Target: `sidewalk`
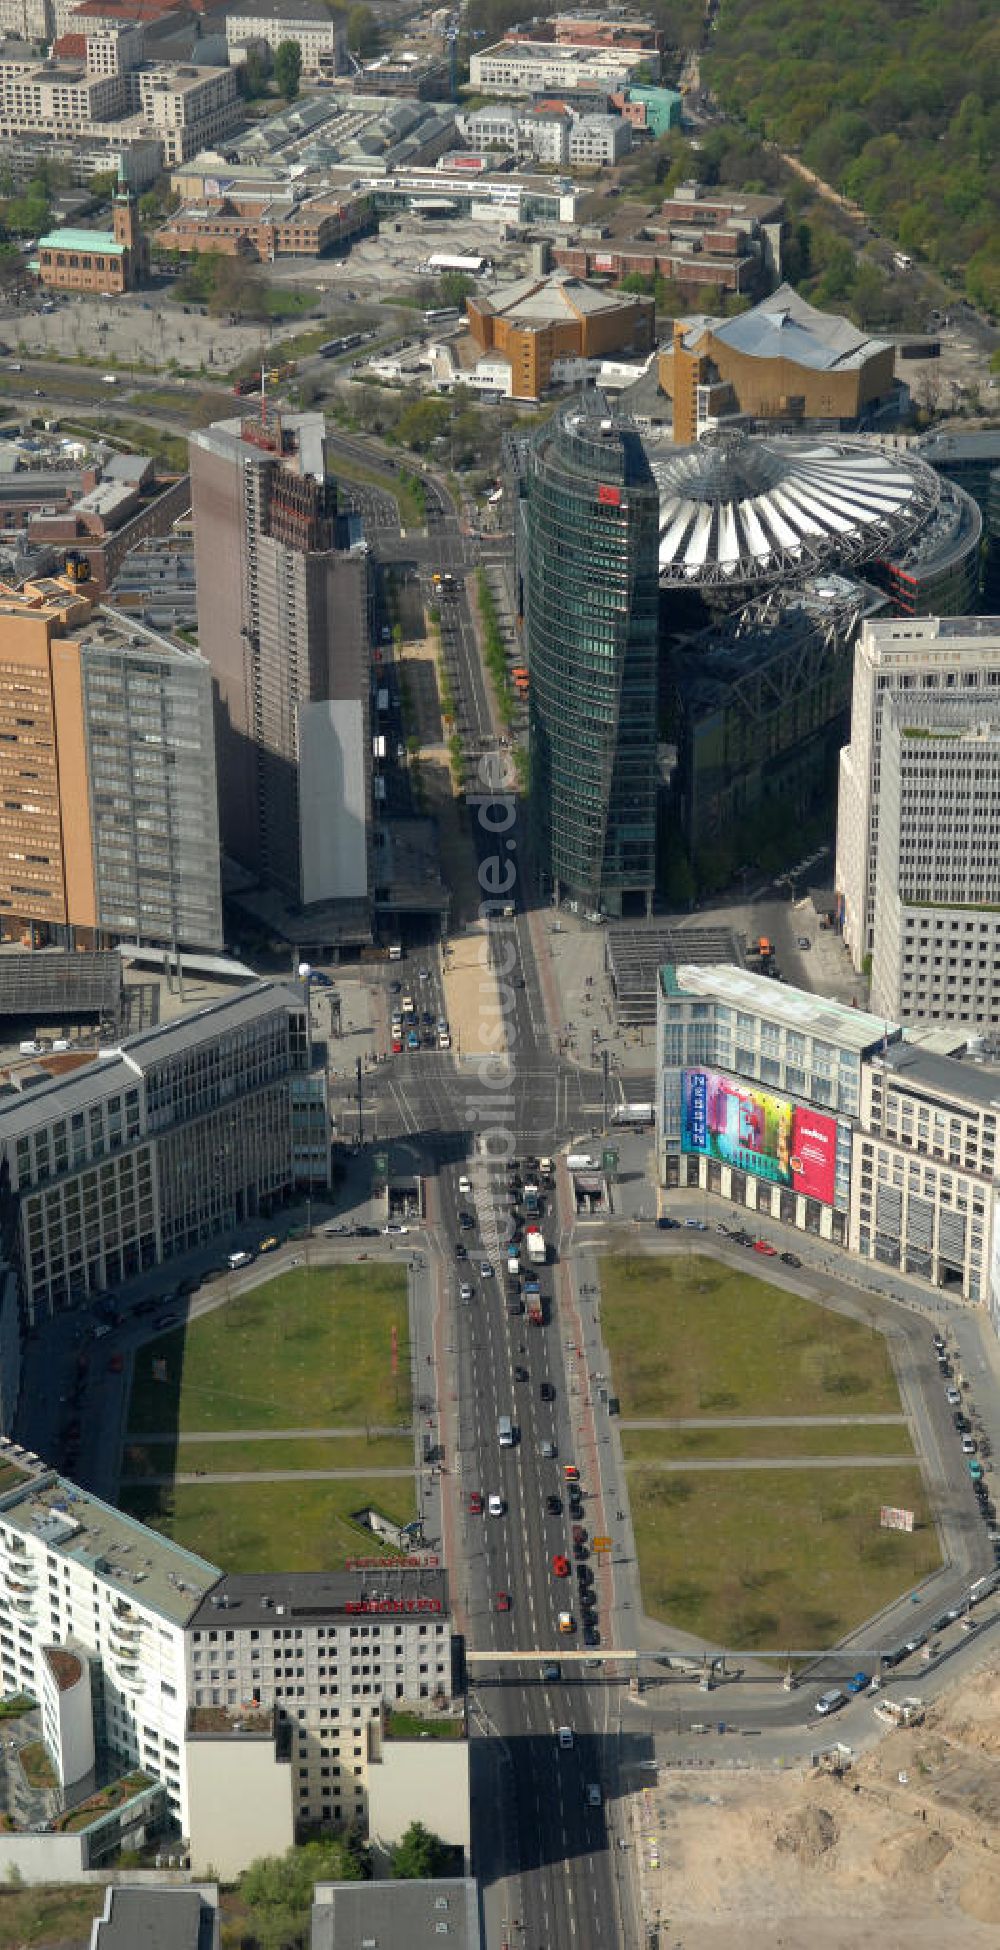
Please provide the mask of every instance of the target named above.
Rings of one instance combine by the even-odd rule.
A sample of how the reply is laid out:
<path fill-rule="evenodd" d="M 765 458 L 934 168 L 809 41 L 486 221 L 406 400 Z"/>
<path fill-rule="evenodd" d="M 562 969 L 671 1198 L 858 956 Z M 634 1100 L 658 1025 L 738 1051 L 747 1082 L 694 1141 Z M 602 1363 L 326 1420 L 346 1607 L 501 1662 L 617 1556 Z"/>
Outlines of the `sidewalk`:
<path fill-rule="evenodd" d="M 460 1062 L 482 1055 L 506 1056 L 506 1039 L 496 973 L 488 961 L 488 944 L 486 922 L 477 920 L 460 935 L 451 936 L 443 951 L 443 983 L 454 1052 Z"/>

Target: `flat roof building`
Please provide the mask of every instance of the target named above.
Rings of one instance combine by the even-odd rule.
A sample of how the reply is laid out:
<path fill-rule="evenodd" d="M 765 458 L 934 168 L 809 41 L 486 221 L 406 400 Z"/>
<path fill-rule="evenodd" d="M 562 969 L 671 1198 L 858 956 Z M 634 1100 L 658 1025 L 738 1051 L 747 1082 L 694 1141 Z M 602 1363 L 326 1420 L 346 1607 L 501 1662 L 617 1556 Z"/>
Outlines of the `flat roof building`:
<path fill-rule="evenodd" d="M 921 1279 L 957 1298 L 989 1305 L 994 1327 L 1000 1332 L 1000 1277 L 994 1247 L 998 1218 L 997 1179 L 997 1107 L 1000 1102 L 1000 1073 L 994 1064 L 977 1060 L 975 1040 L 959 1056 L 924 1047 L 908 1038 L 874 1054 L 863 1070 L 860 1126 L 854 1137 L 849 1248 L 853 1253 Z"/>
<path fill-rule="evenodd" d="M 602 89 L 605 93 L 628 85 L 636 70 L 642 69 L 647 79 L 659 79 L 660 55 L 654 50 L 616 45 L 607 47 L 506 40 L 470 55 L 470 85 L 474 91 L 488 95 L 529 97 L 539 93 L 572 93 Z"/>
<path fill-rule="evenodd" d="M 657 1002 L 657 1156 L 659 1181 L 669 1190 L 698 1188 L 765 1218 L 782 1221 L 966 1300 L 987 1303 L 1000 1332 L 1000 1268 L 991 1246 L 997 1221 L 997 1127 L 1000 1093 L 996 1048 L 954 1026 L 922 1031 L 800 991 L 750 971 L 673 965 L 661 969 Z"/>
<path fill-rule="evenodd" d="M 93 1923 L 90 1950 L 219 1950 L 220 1919 L 217 1888 L 161 1888 L 112 1884 L 106 1889 L 104 1914 Z"/>
<path fill-rule="evenodd" d="M 78 1305 L 140 1272 L 267 1213 L 296 1189 L 329 1184 L 330 1156 L 325 1074 L 312 1071 L 303 999 L 269 983 L 260 982 L 192 1014 L 132 1036 L 86 1065 L 0 1102 L 0 1145 L 23 1304 L 28 1321 Z"/>
<path fill-rule="evenodd" d="M 379 1950 L 420 1950 L 446 1934 L 450 1950 L 481 1950 L 478 1892 L 474 1877 L 411 1881 L 385 1881 L 362 1883 L 322 1883 L 315 1886 L 311 1925 L 310 1950 L 341 1950 L 344 1945 L 375 1943 Z"/>
<path fill-rule="evenodd" d="M 181 1833 L 189 1829 L 185 1737 L 185 1626 L 219 1576 L 218 1568 L 178 1546 L 43 1465 L 14 1463 L 0 1450 L 0 1675 L 5 1695 L 27 1694 L 42 1705 L 44 1743 L 63 1790 L 88 1782 L 102 1747 L 119 1761 L 123 1773 L 141 1767 L 165 1785 L 170 1815 Z M 50 1656 L 56 1648 L 70 1663 L 56 1664 Z"/>
<path fill-rule="evenodd" d="M 591 237 L 582 234 L 554 249 L 554 262 L 582 276 L 600 274 L 620 282 L 631 274 L 672 279 L 695 301 L 705 292 L 757 295 L 781 279 L 784 204 L 782 198 L 720 187 L 711 190 L 696 182 L 685 182 L 644 220 L 640 234 L 623 232 L 620 222 L 609 225 L 610 234 Z M 611 98 L 629 120 L 636 119 L 628 98 L 635 90 L 611 90 Z"/>
<path fill-rule="evenodd" d="M 901 692 L 886 699 L 883 707 L 872 971 L 872 1007 L 906 1021 L 943 1021 L 997 1033 L 1000 1028 L 1000 722 L 995 699 Z"/>
<path fill-rule="evenodd" d="M 323 415 L 313 412 L 280 415 L 263 409 L 201 429 L 190 438 L 191 472 L 200 644 L 214 678 L 222 842 L 233 860 L 297 908 L 325 909 L 332 925 L 356 939 L 370 938 L 372 879 L 372 745 L 370 731 L 371 588 L 368 552 L 337 513 L 337 485 L 329 461 Z"/>
<path fill-rule="evenodd" d="M 437 1568 L 377 1559 L 342 1572 L 231 1574 L 222 1577 L 187 1621 L 186 1684 L 192 1735 L 211 1736 L 213 1717 L 224 1749 L 191 1758 L 193 1822 L 198 1834 L 198 1860 L 226 1872 L 247 1846 L 238 1829 L 247 1816 L 240 1803 L 219 1796 L 218 1768 L 228 1760 L 232 1785 L 239 1779 L 241 1710 L 274 1715 L 287 1740 L 286 1786 L 297 1826 L 363 1827 L 376 1842 L 399 1839 L 386 1831 L 378 1808 L 389 1814 L 394 1796 L 387 1786 L 394 1773 L 413 1820 L 421 1806 L 433 1806 L 435 1832 L 469 1853 L 468 1753 L 464 1714 L 456 1697 L 447 1575 Z M 408 1732 L 417 1768 L 408 1786 L 408 1755 L 393 1753 L 397 1738 L 404 1749 Z M 392 1729 L 395 1708 L 407 1715 L 405 1732 Z M 424 1741 L 412 1732 L 413 1715 L 429 1728 Z"/>
<path fill-rule="evenodd" d="M 657 1137 L 659 1177 L 668 1188 L 697 1186 L 843 1244 L 847 1238 L 850 1208 L 852 1132 L 861 1104 L 863 1066 L 869 1055 L 899 1039 L 900 1026 L 822 997 L 810 995 L 743 968 L 669 964 L 660 971 L 657 1011 Z"/>
<path fill-rule="evenodd" d="M 870 619 L 864 623 L 854 653 L 850 742 L 841 752 L 838 798 L 835 884 L 841 909 L 844 939 L 858 973 L 874 950 L 876 888 L 880 843 L 880 807 L 883 717 L 887 701 L 913 693 L 937 701 L 952 695 L 975 699 L 986 716 L 993 715 L 1000 678 L 1000 618 L 968 616 Z"/>
<path fill-rule="evenodd" d="M 257 1856 L 288 1850 L 300 1829 L 365 1829 L 383 1853 L 432 1804 L 435 1829 L 467 1862 L 470 1842 L 467 1730 L 455 1664 L 447 1578 L 434 1566 L 375 1555 L 340 1573 L 229 1574 L 104 1502 L 10 1443 L 0 1444 L 0 1676 L 5 1696 L 38 1701 L 41 1739 L 58 1781 L 44 1822 L 24 1822 L 37 1846 L 29 1859 L 44 1871 L 47 1836 L 93 1826 L 97 1839 L 81 1865 L 104 1865 L 122 1846 L 180 1842 L 197 1875 L 215 1871 L 230 1881 Z M 103 1923 L 108 1941 L 214 1950 L 211 1914 L 203 1915 L 194 1889 L 167 1914 L 169 1890 L 157 1890 L 148 1917 L 137 1903 L 108 1903 Z M 0 1841 L 0 1869 L 17 1862 L 21 1824 L 8 1822 Z M 65 1879 L 67 1856 L 55 1841 L 51 1880 Z M 459 1885 L 455 1924 L 464 1927 L 469 1901 Z"/>
<path fill-rule="evenodd" d="M 256 4 L 247 5 L 245 0 L 239 0 L 236 9 L 227 15 L 225 23 L 226 37 L 231 59 L 237 62 L 244 58 L 249 47 L 263 46 L 273 51 L 287 40 L 296 43 L 301 50 L 303 75 L 330 78 L 345 72 L 348 66 L 346 29 L 342 21 L 335 20 L 318 0 L 256 0 Z"/>
<path fill-rule="evenodd" d="M 0 851 L 0 936 L 85 946 L 125 937 L 165 945 L 219 946 L 223 941 L 210 670 L 201 655 L 97 604 L 87 585 L 63 576 L 0 592 L 0 721 L 4 729 L 0 768 L 8 807 Z"/>

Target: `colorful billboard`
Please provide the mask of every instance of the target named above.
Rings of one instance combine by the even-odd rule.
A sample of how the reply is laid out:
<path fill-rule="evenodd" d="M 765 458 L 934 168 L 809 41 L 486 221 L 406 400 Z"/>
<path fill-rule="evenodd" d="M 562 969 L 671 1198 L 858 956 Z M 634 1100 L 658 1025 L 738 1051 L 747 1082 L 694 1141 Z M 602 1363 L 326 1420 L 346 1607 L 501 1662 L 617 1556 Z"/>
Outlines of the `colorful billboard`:
<path fill-rule="evenodd" d="M 684 1070 L 682 1077 L 682 1152 L 706 1156 L 829 1205 L 834 1203 L 837 1127 L 835 1118 L 710 1070 Z"/>

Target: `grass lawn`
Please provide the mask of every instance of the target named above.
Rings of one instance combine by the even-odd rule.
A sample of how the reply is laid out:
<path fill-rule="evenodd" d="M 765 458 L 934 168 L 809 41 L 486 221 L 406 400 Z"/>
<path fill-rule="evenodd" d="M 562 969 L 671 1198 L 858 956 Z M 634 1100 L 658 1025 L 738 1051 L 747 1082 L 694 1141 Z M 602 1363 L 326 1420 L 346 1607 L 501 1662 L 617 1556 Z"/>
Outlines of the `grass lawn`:
<path fill-rule="evenodd" d="M 287 1470 L 345 1469 L 364 1473 L 372 1469 L 409 1467 L 413 1465 L 414 1445 L 408 1434 L 397 1437 L 347 1437 L 256 1441 L 251 1438 L 236 1442 L 201 1441 L 182 1445 L 130 1443 L 125 1452 L 125 1476 L 162 1475 L 174 1472 L 189 1473 L 199 1470 L 217 1473 Z"/>
<path fill-rule="evenodd" d="M 903 1464 L 845 1469 L 673 1473 L 643 1466 L 655 1460 L 911 1454 L 907 1424 L 744 1428 L 731 1423 L 736 1416 L 901 1414 L 898 1390 L 883 1336 L 746 1272 L 692 1253 L 666 1260 L 630 1253 L 601 1263 L 602 1322 L 623 1417 L 717 1417 L 713 1430 L 622 1430 L 645 1613 L 731 1648 L 819 1648 L 832 1643 L 938 1565 L 938 1545 L 918 1466 Z M 918 1525 L 912 1535 L 879 1530 L 880 1504 L 913 1508 Z"/>
<path fill-rule="evenodd" d="M 680 1460 L 699 1457 L 725 1458 L 771 1458 L 862 1455 L 911 1456 L 912 1443 L 906 1422 L 890 1425 L 825 1426 L 774 1428 L 719 1427 L 712 1430 L 621 1430 L 623 1452 L 627 1463 L 640 1463 L 647 1460 Z"/>
<path fill-rule="evenodd" d="M 326 1483 L 182 1486 L 169 1490 L 131 1488 L 120 1499 L 129 1512 L 181 1544 L 233 1572 L 330 1570 L 341 1568 L 347 1556 L 393 1554 L 370 1533 L 352 1522 L 350 1512 L 372 1505 L 401 1524 L 417 1516 L 412 1479 L 367 1479 L 361 1475 L 353 1479 Z"/>
<path fill-rule="evenodd" d="M 341 1268 L 315 1267 L 291 1271 L 146 1345 L 137 1356 L 128 1424 L 130 1434 L 271 1428 L 397 1426 L 408 1429 L 410 1421 L 410 1368 L 406 1284 L 404 1269 L 361 1265 Z M 392 1330 L 397 1336 L 398 1376 L 391 1375 Z M 166 1380 L 155 1379 L 154 1363 L 165 1363 Z"/>
<path fill-rule="evenodd" d="M 82 1888 L 71 1885 L 24 1889 L 0 1889 L 0 1946 L 42 1946 L 90 1941 L 92 1920 L 103 1913 L 105 1902 L 104 1886 Z"/>
<path fill-rule="evenodd" d="M 940 1555 L 918 1469 L 887 1468 L 871 1479 L 861 1470 L 731 1474 L 674 1475 L 636 1468 L 629 1472 L 631 1509 L 640 1560 L 644 1609 L 649 1615 L 732 1648 L 809 1649 L 828 1646 L 936 1567 Z M 912 1534 L 879 1530 L 879 1503 L 914 1509 L 918 1526 Z"/>
<path fill-rule="evenodd" d="M 466 1728 L 461 1717 L 424 1716 L 408 1711 L 390 1710 L 387 1717 L 386 1734 L 389 1739 L 409 1740 L 430 1738 L 452 1740 L 464 1738 Z"/>
<path fill-rule="evenodd" d="M 237 413 L 241 402 L 235 401 L 231 390 L 221 388 L 209 393 L 204 387 L 192 388 L 185 392 L 164 386 L 143 390 L 141 402 L 129 402 L 138 410 L 146 409 L 161 414 L 169 414 L 184 425 L 201 426 L 223 417 Z"/>
<path fill-rule="evenodd" d="M 631 1253 L 601 1262 L 602 1323 L 623 1418 L 650 1416 L 683 1417 L 770 1414 L 899 1412 L 898 1392 L 884 1338 L 870 1329 L 758 1278 L 694 1254 L 665 1259 Z"/>

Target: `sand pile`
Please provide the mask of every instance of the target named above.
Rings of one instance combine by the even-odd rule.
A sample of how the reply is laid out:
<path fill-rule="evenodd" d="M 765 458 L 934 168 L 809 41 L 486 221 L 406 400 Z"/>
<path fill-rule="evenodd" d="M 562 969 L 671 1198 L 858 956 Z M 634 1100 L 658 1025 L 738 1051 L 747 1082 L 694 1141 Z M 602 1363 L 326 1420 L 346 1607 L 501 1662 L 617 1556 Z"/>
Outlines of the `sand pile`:
<path fill-rule="evenodd" d="M 704 1777 L 666 1773 L 633 1806 L 633 1828 L 646 1922 L 660 1921 L 660 1950 L 723 1950 L 738 1941 L 741 1950 L 942 1950 L 1000 1950 L 1000 1663 L 967 1678 L 929 1712 L 923 1725 L 894 1731 L 840 1776 L 825 1771 L 712 1773 L 710 1794 Z"/>

